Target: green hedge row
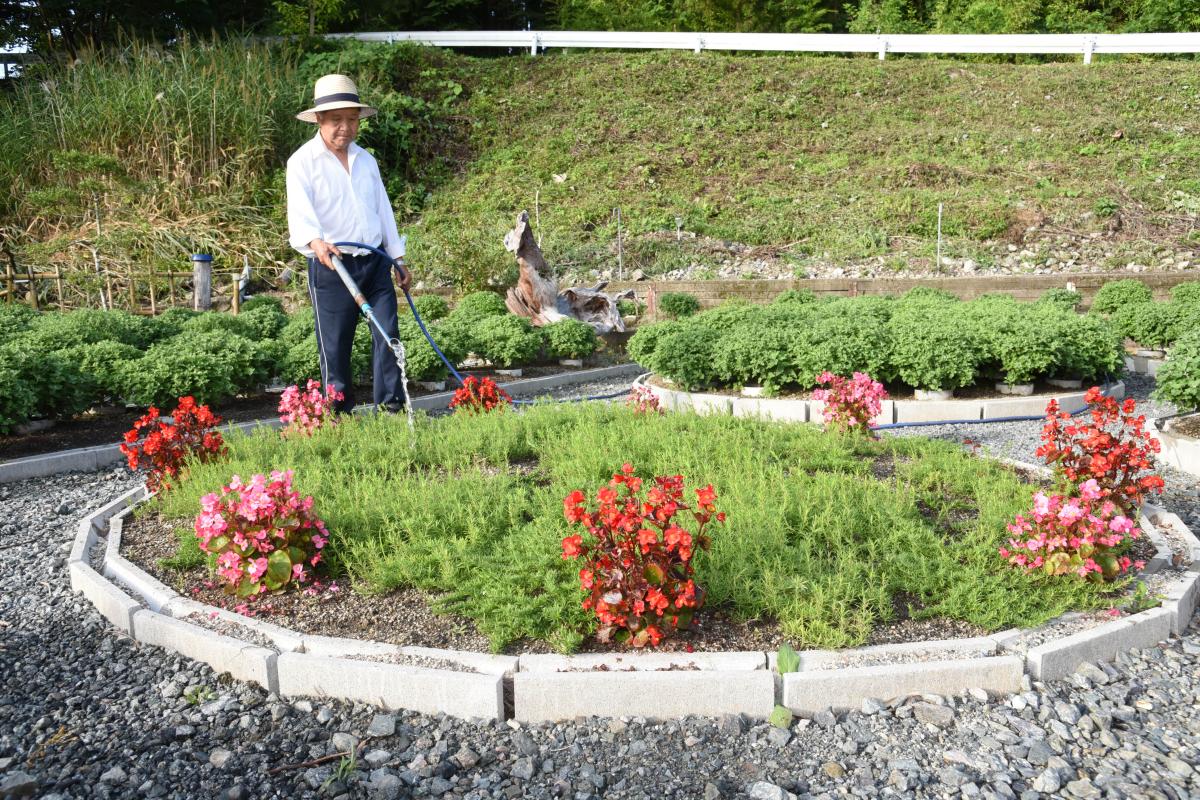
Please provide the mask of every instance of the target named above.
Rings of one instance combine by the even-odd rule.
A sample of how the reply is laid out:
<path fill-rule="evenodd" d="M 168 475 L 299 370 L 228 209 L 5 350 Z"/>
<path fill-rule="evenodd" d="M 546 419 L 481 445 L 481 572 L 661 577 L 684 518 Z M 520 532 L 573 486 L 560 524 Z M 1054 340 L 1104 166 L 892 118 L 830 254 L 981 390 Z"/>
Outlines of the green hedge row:
<path fill-rule="evenodd" d="M 275 376 L 287 383 L 301 383 L 320 375 L 311 307 L 287 316 L 277 298 L 263 297 L 249 300 L 240 315 L 173 309 L 153 318 L 123 312 L 87 310 L 40 314 L 23 305 L 0 305 L 0 434 L 33 417 L 67 418 L 107 401 L 169 407 L 180 396 L 191 394 L 204 403 L 216 403 L 259 388 Z M 583 358 L 597 350 L 598 338 L 590 326 L 571 319 L 538 329 L 508 312 L 500 296 L 482 292 L 464 297 L 452 312 L 444 299 L 430 295 L 414 301 L 443 352 L 457 364 L 473 352 L 502 367 L 526 364 L 542 358 Z M 400 311 L 400 333 L 406 349 L 409 378 L 417 380 L 442 380 L 448 373 L 405 308 Z M 356 329 L 351 364 L 357 376 L 369 379 L 372 347 L 370 330 L 364 321 Z"/>
<path fill-rule="evenodd" d="M 1043 377 L 1075 377 L 1091 381 L 1122 372 L 1123 357 L 1120 339 L 1108 322 L 1098 315 L 1079 315 L 1072 310 L 1077 301 L 1056 291 L 1037 303 L 1020 303 L 1007 296 L 988 296 L 964 303 L 941 291 L 921 287 L 899 298 L 865 297 L 819 301 L 809 293 L 789 292 L 766 307 L 733 302 L 695 316 L 643 327 L 629 340 L 629 355 L 643 365 L 687 388 L 759 384 L 774 392 L 786 388 L 808 389 L 816 385 L 816 376 L 826 370 L 843 375 L 862 370 L 880 380 L 925 389 L 957 389 L 985 379 L 1024 384 Z"/>
<path fill-rule="evenodd" d="M 1099 290 L 1090 310 L 1094 314 L 1106 317 L 1120 336 L 1136 341 L 1141 347 L 1158 349 L 1170 347 L 1183 336 L 1200 328 L 1200 281 L 1191 281 L 1179 284 L 1172 288 L 1169 302 L 1162 303 L 1153 301 L 1150 288 L 1134 278 L 1107 283 Z"/>

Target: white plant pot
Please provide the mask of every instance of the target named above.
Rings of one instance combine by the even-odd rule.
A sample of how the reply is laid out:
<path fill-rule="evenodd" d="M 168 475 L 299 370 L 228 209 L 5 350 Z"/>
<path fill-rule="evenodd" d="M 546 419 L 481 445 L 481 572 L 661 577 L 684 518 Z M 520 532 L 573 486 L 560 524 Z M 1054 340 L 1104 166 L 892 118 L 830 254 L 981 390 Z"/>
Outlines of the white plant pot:
<path fill-rule="evenodd" d="M 1046 380 L 1049 385 L 1059 388 L 1068 389 L 1078 389 L 1082 388 L 1082 379 L 1050 378 Z"/>
<path fill-rule="evenodd" d="M 1136 351 L 1136 355 L 1140 357 L 1159 359 L 1165 357 L 1165 350 L 1159 349 L 1150 349 L 1140 348 Z"/>
<path fill-rule="evenodd" d="M 1034 384 L 1009 384 L 998 382 L 995 385 L 996 390 L 1002 394 L 1016 396 L 1032 396 L 1034 389 Z"/>
<path fill-rule="evenodd" d="M 436 392 L 446 391 L 446 380 L 440 381 L 415 381 L 416 385 L 427 391 Z"/>
<path fill-rule="evenodd" d="M 498 375 L 510 377 L 521 377 L 524 371 L 520 368 L 513 369 L 496 369 L 495 372 Z"/>
<path fill-rule="evenodd" d="M 915 396 L 916 400 L 944 401 L 952 399 L 953 395 L 953 390 L 933 390 L 915 389 Z"/>
<path fill-rule="evenodd" d="M 583 359 L 563 358 L 565 359 L 559 359 L 559 365 L 571 368 L 583 368 Z"/>
<path fill-rule="evenodd" d="M 764 386 L 743 386 L 740 392 L 742 396 L 756 398 L 763 397 L 765 392 Z"/>

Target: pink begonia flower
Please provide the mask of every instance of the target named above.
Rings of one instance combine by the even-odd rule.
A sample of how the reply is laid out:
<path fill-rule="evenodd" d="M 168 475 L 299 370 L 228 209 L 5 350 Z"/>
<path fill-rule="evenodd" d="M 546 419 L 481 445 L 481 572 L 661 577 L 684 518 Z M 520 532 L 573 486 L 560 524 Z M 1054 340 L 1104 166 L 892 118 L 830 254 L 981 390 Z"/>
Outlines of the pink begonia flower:
<path fill-rule="evenodd" d="M 1050 504 L 1050 500 L 1044 493 L 1039 491 L 1034 496 L 1034 512 L 1039 516 L 1046 516 L 1049 512 Z"/>
<path fill-rule="evenodd" d="M 268 559 L 261 557 L 251 561 L 247 568 L 247 572 L 252 580 L 257 580 L 268 571 Z"/>
<path fill-rule="evenodd" d="M 297 563 L 292 565 L 292 577 L 296 579 L 302 578 L 304 574 L 304 567 L 302 563 Z"/>
<path fill-rule="evenodd" d="M 1070 525 L 1084 517 L 1085 513 L 1078 505 L 1072 502 L 1069 502 L 1061 507 L 1057 515 L 1060 522 L 1065 525 Z"/>
<path fill-rule="evenodd" d="M 1085 500 L 1090 501 L 1098 499 L 1102 497 L 1103 493 L 1096 480 L 1093 478 L 1087 481 L 1079 487 L 1081 497 Z"/>

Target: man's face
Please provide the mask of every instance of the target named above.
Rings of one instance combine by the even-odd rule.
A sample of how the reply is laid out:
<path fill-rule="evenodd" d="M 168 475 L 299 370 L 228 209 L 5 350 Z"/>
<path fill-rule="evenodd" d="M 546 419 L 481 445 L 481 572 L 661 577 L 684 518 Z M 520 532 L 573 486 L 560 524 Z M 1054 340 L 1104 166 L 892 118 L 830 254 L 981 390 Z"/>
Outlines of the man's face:
<path fill-rule="evenodd" d="M 321 136 L 326 145 L 336 151 L 345 151 L 350 143 L 354 141 L 357 135 L 359 124 L 359 109 L 355 108 L 329 110 L 318 114 L 318 123 Z"/>

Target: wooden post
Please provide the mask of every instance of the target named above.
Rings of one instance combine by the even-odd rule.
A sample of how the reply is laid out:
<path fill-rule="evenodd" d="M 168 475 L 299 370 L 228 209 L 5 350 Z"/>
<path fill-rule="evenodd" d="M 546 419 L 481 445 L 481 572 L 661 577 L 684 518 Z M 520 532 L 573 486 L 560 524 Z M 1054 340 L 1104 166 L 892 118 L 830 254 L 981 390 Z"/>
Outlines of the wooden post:
<path fill-rule="evenodd" d="M 58 299 L 58 310 L 63 310 L 65 302 L 61 266 L 57 264 L 55 266 L 55 277 Z"/>
<path fill-rule="evenodd" d="M 212 256 L 207 254 L 193 254 L 191 258 L 193 269 L 193 310 L 204 311 L 211 309 L 212 295 Z"/>
<path fill-rule="evenodd" d="M 149 287 L 150 310 L 152 316 L 157 315 L 156 289 L 155 289 L 153 273 L 152 272 L 148 274 L 147 280 Z"/>
<path fill-rule="evenodd" d="M 240 314 L 240 275 L 234 273 L 232 276 L 232 295 L 231 308 L 234 315 Z"/>
<path fill-rule="evenodd" d="M 173 272 L 168 271 L 167 275 L 168 279 L 169 295 L 170 306 L 173 308 L 177 306 L 175 287 L 175 280 Z"/>
<path fill-rule="evenodd" d="M 136 283 L 133 269 L 131 266 L 129 276 L 129 288 L 130 310 L 131 313 L 137 313 L 138 307 L 136 292 Z"/>
<path fill-rule="evenodd" d="M 107 306 L 108 310 L 114 310 L 112 283 L 111 275 L 107 269 L 104 270 L 105 288 L 105 292 L 107 299 Z"/>
<path fill-rule="evenodd" d="M 6 302 L 10 304 L 14 302 L 16 284 L 14 271 L 11 262 L 6 265 L 6 279 L 7 287 Z"/>
<path fill-rule="evenodd" d="M 40 311 L 40 303 L 37 292 L 37 287 L 32 269 L 27 263 L 28 285 L 28 292 L 32 307 L 36 311 Z"/>

